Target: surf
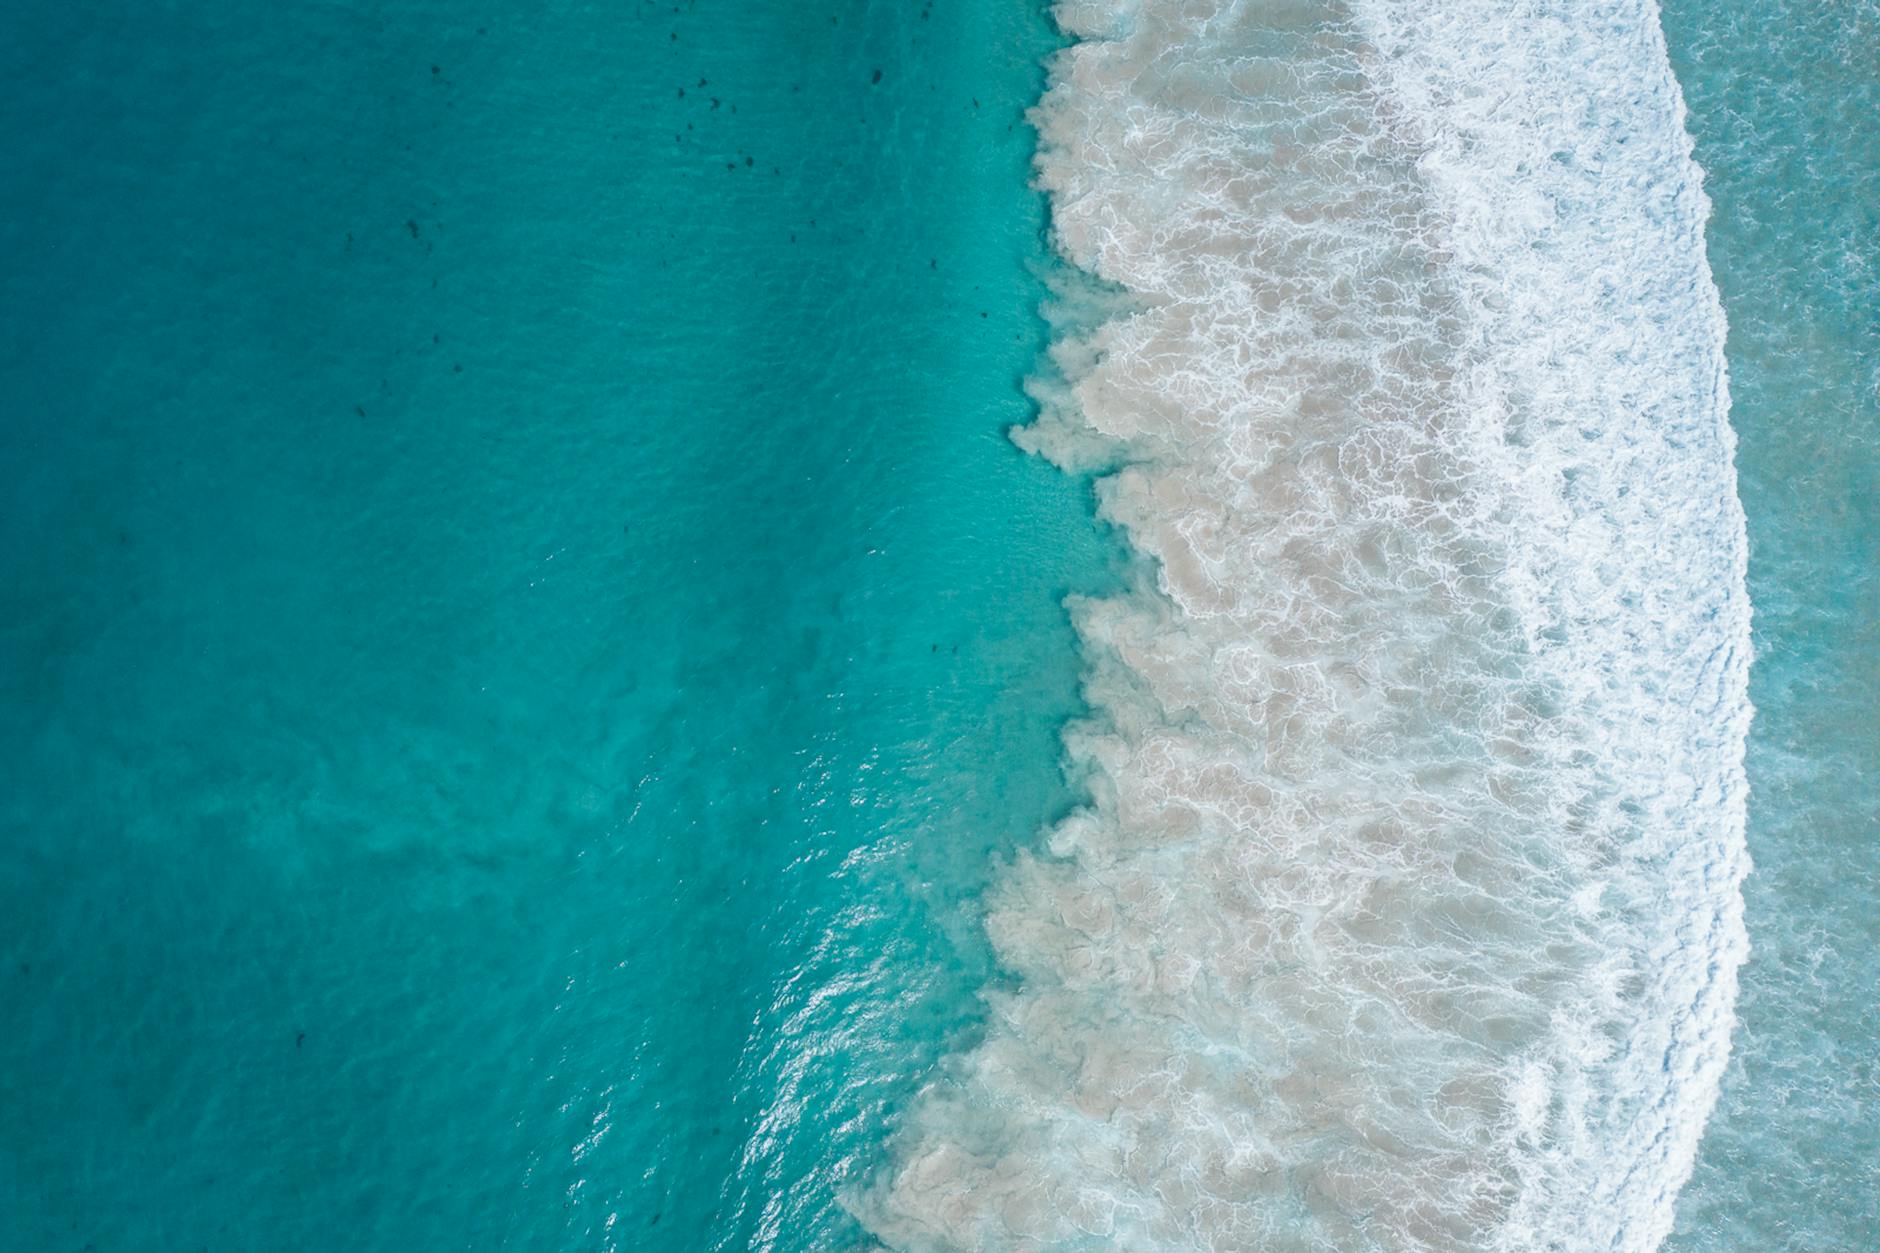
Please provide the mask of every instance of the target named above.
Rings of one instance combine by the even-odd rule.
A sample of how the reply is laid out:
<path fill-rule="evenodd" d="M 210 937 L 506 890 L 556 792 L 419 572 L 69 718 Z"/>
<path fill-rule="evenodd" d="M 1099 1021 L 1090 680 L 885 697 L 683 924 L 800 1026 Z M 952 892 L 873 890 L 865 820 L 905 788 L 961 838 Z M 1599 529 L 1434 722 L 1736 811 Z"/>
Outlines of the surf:
<path fill-rule="evenodd" d="M 1058 251 L 1109 291 L 1098 313 L 1067 317 L 1022 444 L 1073 471 L 1099 470 L 1099 507 L 1144 557 L 1137 587 L 1071 606 L 1087 655 L 1088 716 L 1066 732 L 1067 761 L 1090 801 L 1000 871 L 987 907 L 989 936 L 1015 984 L 988 990 L 984 1036 L 955 1054 L 902 1119 L 883 1172 L 849 1204 L 892 1248 L 1650 1249 L 1665 1237 L 1728 1054 L 1742 925 L 1749 610 L 1719 305 L 1704 253 L 1705 198 L 1653 5 L 1381 1 L 1067 0 L 1056 13 L 1072 37 L 1033 116 Z"/>

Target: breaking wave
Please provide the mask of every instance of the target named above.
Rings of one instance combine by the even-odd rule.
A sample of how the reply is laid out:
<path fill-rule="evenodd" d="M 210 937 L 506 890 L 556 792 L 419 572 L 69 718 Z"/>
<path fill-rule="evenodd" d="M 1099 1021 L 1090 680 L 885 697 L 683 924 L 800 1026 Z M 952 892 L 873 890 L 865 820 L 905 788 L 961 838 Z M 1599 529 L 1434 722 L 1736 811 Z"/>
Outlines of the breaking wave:
<path fill-rule="evenodd" d="M 986 1036 L 954 1059 L 905 1116 L 887 1170 L 851 1203 L 875 1236 L 894 1249 L 1650 1249 L 1665 1236 L 1725 1063 L 1741 959 L 1749 604 L 1723 359 L 1724 320 L 1703 253 L 1706 202 L 1651 0 L 1066 0 L 1058 15 L 1074 37 L 1035 116 L 1060 251 L 1123 294 L 1127 309 L 1058 339 L 1060 378 L 1019 440 L 1069 468 L 1106 468 L 1099 499 L 1154 568 L 1131 594 L 1073 605 L 1090 660 L 1090 718 L 1067 732 L 1069 756 L 1093 799 L 1002 872 L 989 906 L 989 932 L 1017 990 L 991 993 Z"/>

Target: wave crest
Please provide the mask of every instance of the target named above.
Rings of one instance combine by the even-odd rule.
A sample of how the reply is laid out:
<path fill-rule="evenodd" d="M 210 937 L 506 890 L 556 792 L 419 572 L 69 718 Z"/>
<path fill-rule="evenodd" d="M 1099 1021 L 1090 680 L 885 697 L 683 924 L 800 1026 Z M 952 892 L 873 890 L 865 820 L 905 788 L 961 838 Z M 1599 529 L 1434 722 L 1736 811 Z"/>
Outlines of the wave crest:
<path fill-rule="evenodd" d="M 853 1205 L 877 1237 L 895 1248 L 1652 1248 L 1664 1235 L 1724 1066 L 1740 960 L 1748 612 L 1718 303 L 1703 254 L 1704 200 L 1653 8 L 1412 0 L 1075 0 L 1059 10 L 1073 35 L 1038 111 L 1040 171 L 1063 255 L 1131 296 L 1132 310 L 1058 342 L 1065 378 L 1019 441 L 1070 467 L 1121 463 L 1100 485 L 1102 508 L 1154 562 L 1154 586 L 1073 607 L 1090 656 L 1090 716 L 1066 737 L 1093 800 L 1000 875 L 988 928 L 1019 989 L 991 995 L 988 1033 L 923 1093 L 896 1136 L 893 1165 Z"/>

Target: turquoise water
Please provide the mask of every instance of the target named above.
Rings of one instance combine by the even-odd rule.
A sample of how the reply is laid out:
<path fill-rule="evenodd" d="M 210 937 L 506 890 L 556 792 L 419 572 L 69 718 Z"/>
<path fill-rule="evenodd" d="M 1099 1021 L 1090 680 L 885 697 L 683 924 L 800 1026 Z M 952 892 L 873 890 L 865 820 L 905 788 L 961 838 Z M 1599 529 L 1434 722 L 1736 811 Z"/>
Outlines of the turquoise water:
<path fill-rule="evenodd" d="M 1734 962 L 1732 491 L 1706 361 L 1716 323 L 1650 5 L 1509 7 L 1482 0 L 1225 6 L 1075 0 L 1071 28 L 1119 44 L 1056 63 L 1044 172 L 1068 255 L 1152 300 L 1153 317 L 1059 323 L 1062 388 L 1023 440 L 1068 466 L 1132 464 L 1095 494 L 1150 562 L 1133 564 L 1096 520 L 1089 482 L 1019 452 L 1052 258 L 1026 118 L 1061 39 L 1038 0 L 292 5 L 103 2 L 0 14 L 0 904 L 0 1249 L 821 1249 L 1006 1247 L 1031 1230 L 1049 1247 L 1649 1247 L 1695 1143 L 1669 1249 L 1865 1249 L 1880 1234 L 1879 979 L 1880 665 L 1880 14 L 1869 1 L 1667 2 L 1663 26 L 1713 203 L 1707 255 L 1723 300 L 1755 635 L 1743 984 L 1723 1092 L 1698 1142 Z"/>
<path fill-rule="evenodd" d="M 1744 887 L 1753 953 L 1745 966 L 1733 1058 L 1669 1247 L 1681 1250 L 1855 1250 L 1880 1242 L 1880 932 L 1880 579 L 1880 126 L 1880 9 L 1867 0 L 1697 3 L 1667 0 L 1665 26 L 1715 207 L 1709 230 L 1711 259 L 1730 319 L 1729 353 L 1743 501 L 1748 512 L 1757 659 L 1751 681 L 1757 716 L 1749 744 L 1749 844 L 1757 868 Z"/>
<path fill-rule="evenodd" d="M 12 5 L 0 19 L 0 406 L 0 846 L 0 1245 L 17 1250 L 838 1248 L 850 1231 L 836 1189 L 877 1157 L 887 1120 L 956 1033 L 971 1029 L 989 962 L 974 908 L 994 852 L 1028 839 L 1066 803 L 1056 734 L 1075 703 L 1078 661 L 1061 598 L 1111 577 L 1084 487 L 1011 446 L 1039 349 L 1043 206 L 1026 185 L 1032 137 L 1021 121 L 1056 37 L 1036 4 L 939 0 L 930 6 L 727 4 Z"/>

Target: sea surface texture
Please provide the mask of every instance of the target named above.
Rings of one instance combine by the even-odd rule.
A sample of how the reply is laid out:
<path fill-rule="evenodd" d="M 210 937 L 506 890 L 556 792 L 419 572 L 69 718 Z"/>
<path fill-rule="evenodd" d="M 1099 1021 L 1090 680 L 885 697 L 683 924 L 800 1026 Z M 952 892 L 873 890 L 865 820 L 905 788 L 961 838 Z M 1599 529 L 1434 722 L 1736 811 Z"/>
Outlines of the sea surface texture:
<path fill-rule="evenodd" d="M 1749 606 L 1724 364 L 1725 321 L 1705 258 L 1706 199 L 1653 4 L 1089 0 L 1058 9 L 1079 43 L 1056 60 L 1038 117 L 1058 247 L 1130 307 L 1057 345 L 1068 382 L 1022 439 L 1065 466 L 1116 466 L 1099 484 L 1103 510 L 1151 560 L 1152 582 L 1077 606 L 1093 713 L 1068 739 L 1092 800 L 999 877 L 988 926 L 1020 989 L 993 996 L 987 1038 L 956 1056 L 906 1120 L 893 1163 L 858 1207 L 895 1248 L 1652 1249 L 1667 1235 L 1727 1058 L 1743 928 Z"/>
<path fill-rule="evenodd" d="M 0 5 L 0 1089 L 0 1251 L 447 1250 L 853 1253 L 1828 1251 L 1880 1248 L 1880 236 L 1880 14 L 1873 1 L 1435 0 L 348 0 L 281 6 L 214 0 Z"/>
<path fill-rule="evenodd" d="M 1005 432 L 1032 412 L 1019 384 L 1042 350 L 1043 199 L 1028 185 L 1042 56 L 1060 41 L 1039 5 L 1000 0 L 868 5 L 416 2 L 291 4 L 28 1 L 0 6 L 0 1246 L 5 1252 L 854 1249 L 837 1186 L 877 1160 L 889 1116 L 978 1009 L 992 963 L 975 911 L 996 851 L 1030 840 L 1067 803 L 1058 730 L 1076 707 L 1079 662 L 1063 595 L 1104 585 L 1112 559 L 1081 485 L 1014 447 Z"/>
<path fill-rule="evenodd" d="M 1668 1 L 1663 19 L 1715 208 L 1709 227 L 1710 256 L 1731 322 L 1728 347 L 1742 496 L 1748 513 L 1756 655 L 1750 691 L 1757 709 L 1749 745 L 1749 838 L 1756 869 L 1744 885 L 1752 954 L 1744 968 L 1733 1057 L 1668 1249 L 1690 1253 L 1880 1249 L 1880 815 L 1880 124 L 1880 7 L 1871 0 L 1778 0 L 1768 3 Z"/>

